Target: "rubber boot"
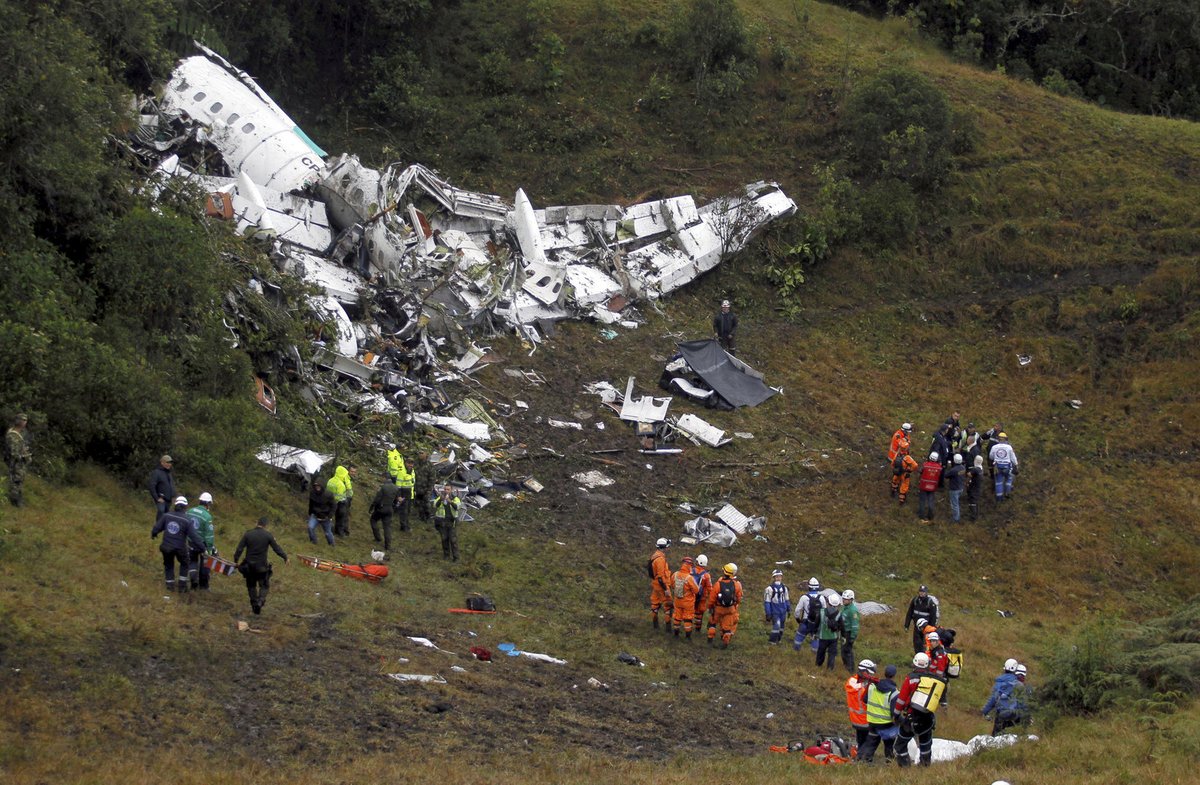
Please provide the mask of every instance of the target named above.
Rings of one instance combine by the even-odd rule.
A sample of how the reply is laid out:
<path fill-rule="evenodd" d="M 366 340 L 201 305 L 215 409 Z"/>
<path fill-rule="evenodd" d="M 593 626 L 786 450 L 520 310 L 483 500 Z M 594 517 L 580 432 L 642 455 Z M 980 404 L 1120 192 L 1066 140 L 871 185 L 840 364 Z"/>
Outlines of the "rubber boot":
<path fill-rule="evenodd" d="M 187 577 L 176 578 L 176 592 L 182 594 L 188 593 L 189 589 L 189 583 Z"/>
<path fill-rule="evenodd" d="M 659 618 L 657 614 L 652 614 L 652 625 L 654 629 L 658 629 L 660 625 Z"/>
<path fill-rule="evenodd" d="M 264 586 L 259 588 L 259 595 L 258 602 L 260 609 L 265 606 L 269 589 Z"/>
<path fill-rule="evenodd" d="M 692 638 L 692 632 L 688 630 L 685 634 L 685 638 L 690 641 Z"/>

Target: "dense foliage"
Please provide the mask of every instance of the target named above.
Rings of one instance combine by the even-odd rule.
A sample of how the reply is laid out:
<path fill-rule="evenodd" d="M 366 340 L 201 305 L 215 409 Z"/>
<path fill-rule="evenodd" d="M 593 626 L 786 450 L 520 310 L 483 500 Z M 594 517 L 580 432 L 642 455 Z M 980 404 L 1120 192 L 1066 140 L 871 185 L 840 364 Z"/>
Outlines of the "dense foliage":
<path fill-rule="evenodd" d="M 838 0 L 842 5 L 879 14 L 906 14 L 943 45 L 968 60 L 1002 67 L 1014 76 L 1032 78 L 1056 91 L 1076 94 L 1117 108 L 1158 115 L 1200 118 L 1200 4 L 1185 0 L 949 0 Z"/>

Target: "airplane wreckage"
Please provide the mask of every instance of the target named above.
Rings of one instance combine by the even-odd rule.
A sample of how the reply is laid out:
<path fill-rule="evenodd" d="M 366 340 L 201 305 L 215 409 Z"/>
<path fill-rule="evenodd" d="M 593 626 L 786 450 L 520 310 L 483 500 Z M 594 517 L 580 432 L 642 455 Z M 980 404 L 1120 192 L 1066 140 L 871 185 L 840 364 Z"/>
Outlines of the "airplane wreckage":
<path fill-rule="evenodd" d="M 280 271 L 296 275 L 323 293 L 309 304 L 327 329 L 312 358 L 325 374 L 301 371 L 318 401 L 335 388 L 333 377 L 354 389 L 348 396 L 371 412 L 400 414 L 404 421 L 439 427 L 474 443 L 503 439 L 503 430 L 471 399 L 456 405 L 441 391 L 440 382 L 466 375 L 486 354 L 472 339 L 507 329 L 519 333 L 534 350 L 559 319 L 586 318 L 608 325 L 637 326 L 634 303 L 654 300 L 685 285 L 740 250 L 771 221 L 794 214 L 797 205 L 773 182 L 755 182 L 734 195 L 700 206 L 688 195 L 630 205 L 534 206 L 522 189 L 512 199 L 460 189 L 420 164 L 371 169 L 350 154 L 328 157 L 248 74 L 199 44 L 202 54 L 180 60 L 160 98 L 145 98 L 132 140 L 135 152 L 155 170 L 146 188 L 156 194 L 182 179 L 207 193 L 207 214 L 236 223 L 238 232 L 265 240 Z M 271 464 L 307 475 L 320 468 L 309 461 L 293 466 L 284 458 L 293 447 L 264 448 Z M 259 402 L 273 409 L 273 394 L 260 383 Z M 438 349 L 455 359 L 439 359 Z"/>

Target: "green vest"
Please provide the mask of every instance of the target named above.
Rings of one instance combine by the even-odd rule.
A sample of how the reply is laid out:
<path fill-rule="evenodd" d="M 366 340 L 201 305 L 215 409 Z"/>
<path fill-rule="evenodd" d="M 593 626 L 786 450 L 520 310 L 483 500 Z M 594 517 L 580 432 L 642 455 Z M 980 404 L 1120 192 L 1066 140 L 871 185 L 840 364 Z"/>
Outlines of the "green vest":
<path fill-rule="evenodd" d="M 886 693 L 878 689 L 877 685 L 873 683 L 868 686 L 866 706 L 867 723 L 872 724 L 884 725 L 892 723 L 891 697 L 896 693 Z"/>
<path fill-rule="evenodd" d="M 213 520 L 212 516 L 208 509 L 202 505 L 198 505 L 186 511 L 185 515 L 196 522 L 197 530 L 205 544 L 207 549 L 212 550 L 215 546 L 215 542 Z"/>

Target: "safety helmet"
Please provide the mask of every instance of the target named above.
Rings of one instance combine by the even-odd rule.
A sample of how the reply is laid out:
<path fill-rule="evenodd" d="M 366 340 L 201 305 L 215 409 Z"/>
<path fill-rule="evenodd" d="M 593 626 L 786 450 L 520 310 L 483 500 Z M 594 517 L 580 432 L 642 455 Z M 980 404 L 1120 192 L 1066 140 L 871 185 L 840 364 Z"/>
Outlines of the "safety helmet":
<path fill-rule="evenodd" d="M 934 642 L 940 642 L 940 635 L 935 631 L 929 633 L 926 637 L 927 641 Z"/>
<path fill-rule="evenodd" d="M 705 554 L 701 554 L 696 557 L 695 562 L 698 566 L 704 567 L 708 567 L 708 558 Z"/>
<path fill-rule="evenodd" d="M 208 492 L 203 492 L 199 497 L 199 502 L 203 504 L 210 504 L 214 501 L 212 495 Z"/>
<path fill-rule="evenodd" d="M 724 565 L 723 569 L 724 573 L 727 577 L 735 577 L 738 571 L 738 567 L 736 563 L 731 562 Z"/>
<path fill-rule="evenodd" d="M 693 564 L 693 558 L 689 556 L 684 556 L 681 560 L 681 564 Z"/>
<path fill-rule="evenodd" d="M 963 457 L 961 453 L 956 453 L 953 457 L 953 463 L 958 465 L 963 463 Z"/>
<path fill-rule="evenodd" d="M 1006 439 L 1008 438 L 1006 432 L 1000 432 L 998 436 L 999 439 Z"/>
<path fill-rule="evenodd" d="M 173 502 L 174 507 L 187 506 L 188 502 L 187 498 L 181 495 L 176 497 Z"/>
<path fill-rule="evenodd" d="M 927 593 L 928 591 L 927 586 L 925 585 L 920 585 L 918 592 L 921 593 Z"/>
<path fill-rule="evenodd" d="M 936 452 L 931 452 L 929 456 L 929 460 L 935 462 L 939 460 L 939 454 Z"/>
<path fill-rule="evenodd" d="M 808 581 L 808 585 L 810 589 L 820 589 L 820 583 L 818 579 L 814 576 Z"/>
<path fill-rule="evenodd" d="M 669 540 L 664 537 L 660 537 L 656 542 L 656 546 L 660 548 L 669 547 Z"/>
<path fill-rule="evenodd" d="M 727 299 L 722 301 L 721 306 L 722 307 L 729 307 L 731 306 L 731 302 Z"/>
<path fill-rule="evenodd" d="M 1015 672 L 1019 676 L 1023 676 L 1027 675 L 1027 667 L 1023 664 L 1018 664 Z"/>
<path fill-rule="evenodd" d="M 921 668 L 927 668 L 930 663 L 930 658 L 925 652 L 918 652 L 913 658 L 912 663 L 914 667 Z"/>
<path fill-rule="evenodd" d="M 1005 661 L 1003 668 L 1005 672 L 1015 673 L 1020 665 L 1018 661 L 1012 658 L 1010 658 Z"/>
<path fill-rule="evenodd" d="M 858 669 L 861 671 L 865 671 L 871 673 L 875 673 L 876 669 L 875 663 L 869 659 L 864 659 L 858 663 Z"/>
<path fill-rule="evenodd" d="M 384 551 L 376 550 L 371 551 L 371 556 L 372 560 L 378 562 L 383 561 L 386 555 Z"/>
<path fill-rule="evenodd" d="M 855 600 L 855 592 L 851 589 L 846 589 L 841 596 L 843 601 L 847 602 L 851 602 Z"/>
<path fill-rule="evenodd" d="M 908 422 L 904 422 L 901 427 L 902 430 L 907 433 L 912 432 L 913 428 L 912 424 Z"/>
<path fill-rule="evenodd" d="M 917 620 L 917 629 L 920 630 L 927 626 L 929 622 L 926 618 L 921 618 Z"/>
<path fill-rule="evenodd" d="M 828 598 L 827 602 L 829 606 L 833 607 L 837 607 L 841 605 L 842 601 L 840 595 L 834 594 Z"/>
<path fill-rule="evenodd" d="M 781 570 L 775 569 L 772 574 L 772 578 L 776 578 L 777 577 L 781 578 L 783 577 L 783 573 Z"/>

